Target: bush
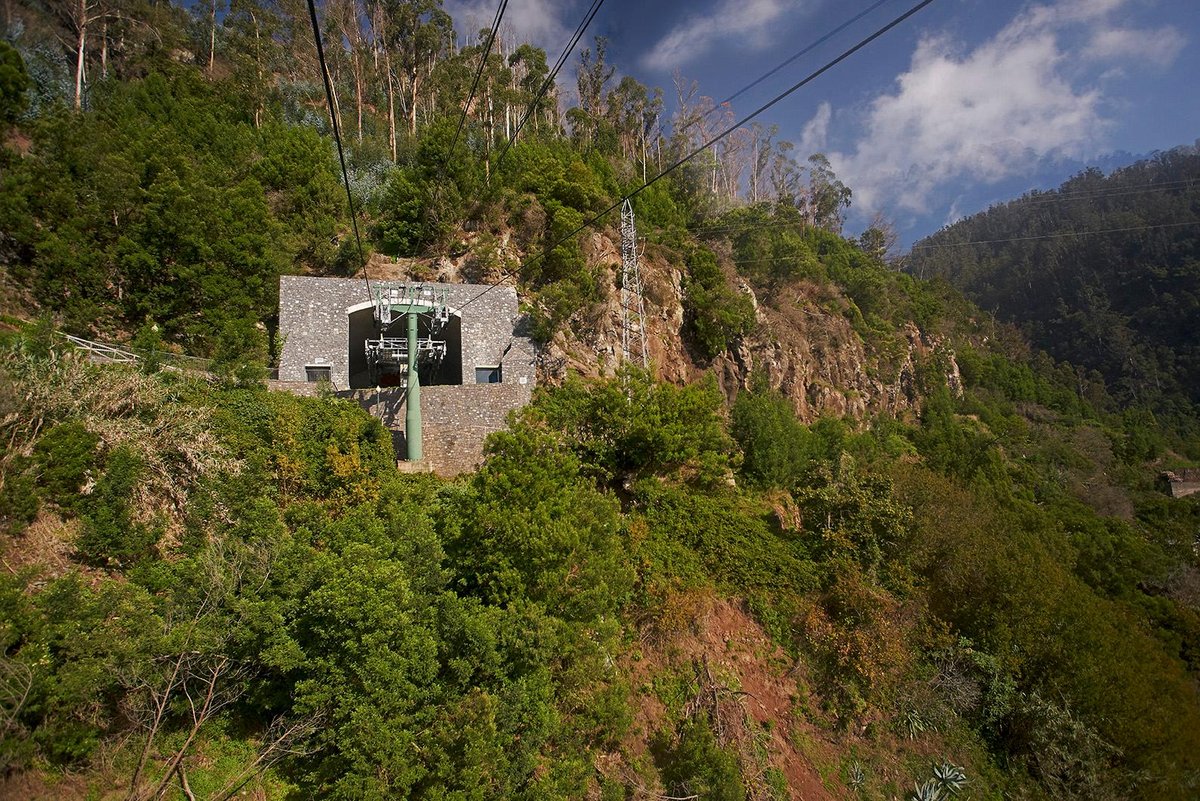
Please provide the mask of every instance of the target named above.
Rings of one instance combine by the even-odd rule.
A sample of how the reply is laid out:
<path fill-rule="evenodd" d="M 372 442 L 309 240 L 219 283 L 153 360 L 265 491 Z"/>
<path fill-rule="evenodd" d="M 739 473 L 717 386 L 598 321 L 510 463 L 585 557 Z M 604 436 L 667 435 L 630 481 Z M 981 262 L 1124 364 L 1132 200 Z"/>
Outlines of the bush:
<path fill-rule="evenodd" d="M 713 380 L 680 388 L 653 380 L 643 371 L 624 367 L 618 380 L 586 382 L 572 375 L 555 393 L 540 393 L 531 414 L 565 434 L 565 440 L 582 461 L 584 470 L 603 480 L 623 480 L 653 475 L 682 477 L 698 483 L 716 484 L 728 475 L 732 445 L 719 414 L 723 399 Z"/>
<path fill-rule="evenodd" d="M 733 406 L 731 432 L 743 452 L 742 474 L 751 484 L 761 487 L 789 488 L 794 485 L 810 460 L 816 456 L 817 444 L 814 435 L 797 420 L 790 402 L 781 394 L 761 385 L 756 391 L 739 393 Z"/>
<path fill-rule="evenodd" d="M 437 237 L 437 232 L 426 216 L 429 198 L 421 185 L 404 169 L 397 167 L 390 172 L 379 199 L 375 204 L 378 217 L 373 233 L 384 253 L 400 256 L 416 256 Z"/>
<path fill-rule="evenodd" d="M 25 527 L 35 519 L 40 505 L 37 490 L 37 485 L 26 459 L 15 459 L 3 476 L 3 484 L 0 488 L 0 528 L 15 535 L 24 531 Z"/>
<path fill-rule="evenodd" d="M 34 448 L 34 460 L 38 470 L 40 489 L 46 499 L 67 510 L 75 510 L 80 500 L 78 493 L 89 472 L 95 468 L 95 459 L 99 438 L 78 421 L 72 421 L 53 426 L 39 440 Z"/>
<path fill-rule="evenodd" d="M 158 532 L 133 519 L 131 499 L 145 469 L 144 463 L 132 450 L 122 447 L 114 450 L 107 459 L 104 474 L 97 483 L 96 488 L 83 504 L 83 528 L 76 547 L 81 556 L 94 563 L 121 568 L 130 567 L 148 555 L 158 538 Z"/>
<path fill-rule="evenodd" d="M 703 356 L 710 359 L 725 351 L 731 343 L 750 332 L 754 328 L 755 314 L 753 304 L 748 296 L 730 287 L 711 250 L 697 247 L 688 260 L 688 276 L 684 283 L 684 299 L 687 328 L 694 342 Z"/>
<path fill-rule="evenodd" d="M 737 757 L 719 746 L 706 720 L 690 720 L 681 725 L 674 741 L 661 733 L 652 744 L 652 751 L 658 764 L 669 796 L 676 797 L 702 798 L 708 801 L 743 801 L 746 797 L 746 790 L 742 782 Z"/>

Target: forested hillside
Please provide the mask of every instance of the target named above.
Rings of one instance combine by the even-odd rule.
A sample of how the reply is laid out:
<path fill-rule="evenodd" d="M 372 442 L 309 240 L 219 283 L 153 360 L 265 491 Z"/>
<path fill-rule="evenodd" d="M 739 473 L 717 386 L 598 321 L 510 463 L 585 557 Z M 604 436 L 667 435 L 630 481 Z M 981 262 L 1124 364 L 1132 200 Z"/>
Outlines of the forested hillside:
<path fill-rule="evenodd" d="M 1200 400 L 1200 151 L 1186 146 L 1105 175 L 1095 170 L 1080 174 L 1053 191 L 1033 193 L 960 221 L 914 246 L 910 270 L 924 277 L 942 276 L 986 310 L 1020 326 L 1035 345 L 1060 359 L 1100 372 L 1120 399 L 1189 415 Z"/>
<path fill-rule="evenodd" d="M 1200 787 L 1200 496 L 1172 499 L 1154 484 L 1162 464 L 1200 458 L 1197 442 L 1156 415 L 1173 396 L 1047 355 L 946 285 L 892 270 L 883 227 L 844 239 L 840 219 L 852 196 L 820 154 L 799 157 L 768 128 L 731 135 L 634 198 L 646 251 L 648 304 L 678 325 L 656 322 L 661 347 L 688 364 L 614 369 L 595 346 L 612 311 L 614 220 L 599 214 L 715 132 L 714 105 L 685 83 L 669 121 L 658 91 L 614 76 L 602 39 L 576 57 L 577 106 L 557 97 L 545 52 L 504 38 L 483 61 L 488 31 L 463 37 L 434 0 L 319 6 L 358 223 L 375 269 L 399 256 L 407 273 L 516 283 L 534 335 L 550 349 L 575 347 L 589 374 L 546 385 L 491 443 L 481 469 L 453 480 L 398 472 L 389 431 L 349 399 L 270 392 L 260 378 L 272 354 L 279 274 L 359 274 L 358 253 L 305 8 L 291 3 L 150 4 L 119 1 L 9 9 L 0 55 L 3 143 L 0 153 L 0 437 L 0 796 L 17 798 L 358 799 L 1190 799 Z M 94 364 L 64 343 L 62 331 L 130 343 L 137 365 Z M 214 358 L 203 373 L 160 368 L 164 349 Z M 1187 282 L 1163 280 L 1156 291 L 1183 299 Z M 1196 376 L 1172 362 L 1175 388 Z"/>

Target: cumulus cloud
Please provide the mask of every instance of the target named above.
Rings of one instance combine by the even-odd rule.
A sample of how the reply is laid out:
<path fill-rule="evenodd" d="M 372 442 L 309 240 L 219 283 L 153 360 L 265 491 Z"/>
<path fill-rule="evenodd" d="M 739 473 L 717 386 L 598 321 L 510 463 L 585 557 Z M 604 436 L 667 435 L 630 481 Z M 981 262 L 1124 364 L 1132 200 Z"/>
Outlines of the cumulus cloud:
<path fill-rule="evenodd" d="M 1070 0 L 1047 6 L 1035 6 L 1021 13 L 995 36 L 965 54 L 946 37 L 927 36 L 919 42 L 908 70 L 898 77 L 896 91 L 876 97 L 866 109 L 863 132 L 852 152 L 829 154 L 835 169 L 854 190 L 856 204 L 868 211 L 884 207 L 925 214 L 936 191 L 962 179 L 994 183 L 1029 171 L 1040 159 L 1087 159 L 1101 150 L 1111 123 L 1104 115 L 1102 90 L 1086 82 L 1071 49 L 1063 45 L 1064 33 L 1085 30 L 1084 55 L 1095 61 L 1109 63 L 1141 54 L 1134 45 L 1148 36 L 1158 37 L 1160 54 L 1169 61 L 1183 44 L 1178 31 L 1142 31 L 1108 25 L 1107 19 L 1126 0 Z"/>
<path fill-rule="evenodd" d="M 745 43 L 756 45 L 766 44 L 776 23 L 785 12 L 796 13 L 796 4 L 778 0 L 722 0 L 706 14 L 693 14 L 673 28 L 653 46 L 641 60 L 643 68 L 665 71 L 680 67 L 706 54 L 721 40 L 736 37 Z"/>
<path fill-rule="evenodd" d="M 1186 42 L 1184 37 L 1176 28 L 1166 26 L 1153 30 L 1147 29 L 1113 28 L 1096 31 L 1083 52 L 1086 57 L 1099 61 L 1129 58 L 1145 59 L 1159 66 L 1166 66 L 1173 62 L 1182 50 Z"/>

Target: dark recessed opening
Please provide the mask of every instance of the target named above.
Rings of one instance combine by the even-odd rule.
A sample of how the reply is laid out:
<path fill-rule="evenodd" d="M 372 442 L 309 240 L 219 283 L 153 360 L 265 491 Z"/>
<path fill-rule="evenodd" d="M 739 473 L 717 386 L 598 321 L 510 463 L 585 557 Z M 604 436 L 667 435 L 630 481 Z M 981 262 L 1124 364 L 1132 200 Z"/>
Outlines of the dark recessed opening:
<path fill-rule="evenodd" d="M 318 366 L 310 365 L 305 367 L 306 375 L 307 382 L 331 381 L 331 366 Z"/>
<path fill-rule="evenodd" d="M 378 375 L 372 376 L 368 366 L 365 347 L 367 339 L 378 339 L 381 335 L 390 338 L 403 338 L 407 336 L 406 320 L 401 315 L 385 332 L 375 323 L 373 307 L 350 313 L 349 326 L 349 371 L 351 388 L 366 388 L 376 386 L 395 386 L 403 383 L 403 370 L 392 368 L 380 370 Z M 446 341 L 445 356 L 436 362 L 421 364 L 421 386 L 458 385 L 462 384 L 462 339 L 461 318 L 454 313 L 434 337 Z M 429 316 L 423 315 L 419 318 L 418 337 L 423 339 L 431 336 Z"/>

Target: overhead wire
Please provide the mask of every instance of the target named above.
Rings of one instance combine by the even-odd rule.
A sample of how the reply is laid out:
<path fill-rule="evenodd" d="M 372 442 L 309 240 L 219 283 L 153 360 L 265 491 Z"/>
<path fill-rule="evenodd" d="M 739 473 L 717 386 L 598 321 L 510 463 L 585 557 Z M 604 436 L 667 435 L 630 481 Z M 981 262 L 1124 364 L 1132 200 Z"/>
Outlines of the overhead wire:
<path fill-rule="evenodd" d="M 688 162 L 723 138 L 746 124 L 876 40 L 935 1 L 922 0 L 909 9 L 782 92 L 672 164 L 602 211 L 586 220 L 570 232 L 543 248 L 542 252 L 535 258 L 521 263 L 515 270 L 507 271 L 499 281 L 503 281 L 518 274 L 520 270 L 544 258 L 557 247 L 602 219 L 619 207 L 626 200 L 635 197 L 661 179 Z M 459 308 L 465 308 L 501 284 L 497 283 L 490 285 Z"/>
<path fill-rule="evenodd" d="M 882 6 L 890 0 L 877 0 L 873 4 L 858 14 L 829 31 L 751 82 L 716 104 L 710 109 L 685 125 L 679 130 L 684 131 L 731 103 L 735 100 L 829 40 Z"/>
<path fill-rule="evenodd" d="M 557 60 L 554 66 L 542 83 L 537 93 L 527 108 L 521 119 L 506 143 L 497 161 L 497 167 L 501 164 L 527 121 L 536 110 L 538 104 L 544 97 L 548 90 L 554 83 L 558 74 L 585 31 L 603 4 L 604 0 L 594 0 Z"/>
<path fill-rule="evenodd" d="M 542 82 L 536 95 L 526 109 L 511 137 L 509 137 L 496 161 L 496 168 L 499 168 L 510 149 L 515 142 L 517 136 L 532 114 L 536 112 L 537 105 L 545 95 L 549 87 L 553 85 L 558 73 L 564 65 L 582 35 L 605 0 L 594 0 L 566 46 L 564 48 L 553 68 Z M 499 190 L 499 184 L 491 187 L 482 197 L 478 198 L 470 217 L 494 197 Z"/>
<path fill-rule="evenodd" d="M 467 114 L 480 80 L 483 71 L 485 67 L 495 38 L 509 0 L 501 0 L 496 14 L 467 99 L 465 103 L 453 138 L 450 147 L 447 151 L 441 170 L 444 172 L 449 163 L 464 125 Z M 312 0 L 309 0 L 311 6 Z"/>
<path fill-rule="evenodd" d="M 986 244 L 995 244 L 1021 241 L 1086 236 L 1111 233 L 1161 229 L 1188 226 L 1200 226 L 1200 220 L 1145 226 L 1138 226 L 1086 231 L 1064 232 L 1052 234 L 1035 235 L 988 240 L 976 240 L 961 242 L 938 243 L 925 245 L 914 245 L 911 250 L 919 250 L 936 249 L 946 247 L 957 247 Z"/>
<path fill-rule="evenodd" d="M 350 185 L 342 141 L 340 123 L 333 97 L 332 83 L 325 56 L 322 38 L 316 11 L 314 0 L 307 0 L 310 17 L 330 115 L 333 135 L 335 140 L 348 203 L 350 216 L 358 253 L 360 265 L 366 284 L 368 296 L 372 296 L 371 283 L 366 267 L 366 259 L 357 222 L 357 217 Z"/>

